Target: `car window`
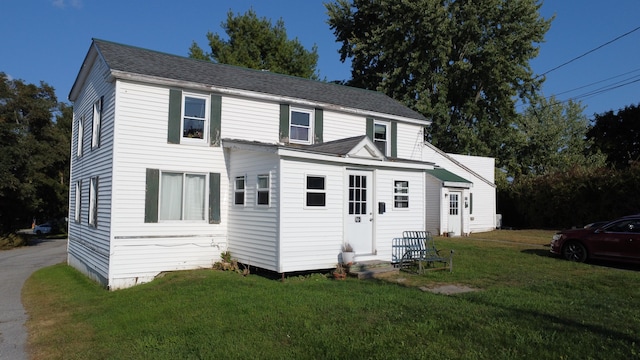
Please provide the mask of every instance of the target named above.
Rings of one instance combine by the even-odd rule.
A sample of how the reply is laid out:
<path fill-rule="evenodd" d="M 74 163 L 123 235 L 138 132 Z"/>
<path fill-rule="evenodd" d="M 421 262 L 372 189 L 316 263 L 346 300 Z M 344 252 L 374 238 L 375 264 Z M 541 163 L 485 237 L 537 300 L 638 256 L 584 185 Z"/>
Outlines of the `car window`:
<path fill-rule="evenodd" d="M 604 231 L 611 232 L 627 233 L 631 232 L 636 233 L 640 233 L 640 219 L 626 219 L 614 223 L 606 227 Z"/>

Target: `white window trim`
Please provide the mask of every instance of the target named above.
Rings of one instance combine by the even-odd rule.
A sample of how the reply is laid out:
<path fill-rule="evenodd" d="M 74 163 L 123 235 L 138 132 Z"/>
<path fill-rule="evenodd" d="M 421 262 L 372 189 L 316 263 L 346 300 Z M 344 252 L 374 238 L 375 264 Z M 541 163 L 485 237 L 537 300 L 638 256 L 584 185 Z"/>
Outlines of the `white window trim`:
<path fill-rule="evenodd" d="M 77 142 L 77 154 L 76 152 L 77 157 L 82 157 L 83 153 L 83 147 L 84 127 L 84 116 L 80 116 L 78 119 L 78 123 Z"/>
<path fill-rule="evenodd" d="M 88 219 L 88 224 L 93 227 L 97 227 L 96 220 L 97 220 L 98 204 L 98 177 L 90 177 L 89 196 L 89 200 L 88 204 L 89 208 Z"/>
<path fill-rule="evenodd" d="M 289 110 L 289 142 L 299 144 L 305 144 L 309 145 L 313 143 L 314 135 L 314 121 L 315 123 L 314 114 L 315 114 L 314 110 L 310 109 L 291 107 Z M 293 116 L 293 112 L 305 113 L 309 115 L 308 140 L 304 140 L 294 139 L 291 136 L 291 129 L 294 125 L 292 123 Z M 295 125 L 298 127 L 302 128 L 302 126 Z"/>
<path fill-rule="evenodd" d="M 203 173 L 184 171 L 178 171 L 167 170 L 163 171 L 160 171 L 159 175 L 158 202 L 158 223 L 201 223 L 208 222 L 209 210 L 209 185 L 210 179 L 208 173 Z M 182 199 L 180 219 L 175 220 L 171 219 L 162 219 L 161 215 L 162 205 L 162 189 L 163 185 L 162 178 L 163 173 L 181 174 L 183 179 L 182 188 Z M 184 220 L 185 210 L 185 179 L 186 175 L 204 176 L 205 180 L 204 183 L 204 205 L 203 220 Z"/>
<path fill-rule="evenodd" d="M 100 97 L 93 105 L 92 133 L 92 149 L 100 147 L 100 134 L 101 130 L 102 110 L 102 100 Z"/>
<path fill-rule="evenodd" d="M 81 200 L 82 186 L 81 181 L 76 181 L 75 186 L 75 194 L 74 215 L 74 220 L 77 224 L 81 222 Z"/>
<path fill-rule="evenodd" d="M 408 211 L 410 208 L 410 192 L 409 181 L 407 180 L 394 180 L 393 185 L 393 210 L 402 211 Z M 397 207 L 396 204 L 396 196 L 404 196 L 406 197 L 407 207 Z M 399 188 L 396 185 L 397 182 L 406 182 L 407 184 L 406 189 L 406 193 L 397 192 Z"/>
<path fill-rule="evenodd" d="M 303 205 L 304 209 L 315 210 L 327 210 L 327 175 L 308 174 L 304 174 L 303 187 L 304 185 L 304 192 Z M 311 206 L 307 205 L 307 193 L 325 193 L 325 205 L 321 206 Z M 320 190 L 321 189 L 307 189 L 307 181 L 309 177 L 313 177 L 324 178 L 324 189 Z"/>
<path fill-rule="evenodd" d="M 270 207 L 271 205 L 271 178 L 270 174 L 258 174 L 256 177 L 256 193 L 255 202 L 256 206 L 261 207 Z M 266 191 L 268 196 L 267 200 L 267 204 L 260 204 L 259 201 L 259 193 Z M 268 183 L 266 188 L 261 188 L 259 184 L 260 183 L 259 179 L 262 177 L 266 177 Z M 246 189 L 246 185 L 245 183 L 245 187 Z"/>
<path fill-rule="evenodd" d="M 208 142 L 210 123 L 210 108 L 211 106 L 210 101 L 210 96 L 204 94 L 183 92 L 182 95 L 181 111 L 180 124 L 180 132 L 181 144 L 207 145 L 210 143 Z M 185 103 L 186 97 L 202 99 L 205 100 L 205 114 L 203 131 L 203 135 L 202 139 L 185 137 L 184 134 Z"/>
<path fill-rule="evenodd" d="M 391 152 L 391 126 L 390 122 L 375 120 L 374 121 L 374 130 L 373 139 L 374 145 L 376 142 L 380 142 L 375 139 L 375 127 L 376 125 L 380 125 L 385 126 L 385 151 L 384 155 L 386 156 L 390 156 Z"/>
<path fill-rule="evenodd" d="M 233 205 L 239 207 L 245 207 L 247 202 L 247 176 L 245 175 L 240 175 L 242 176 L 237 176 L 233 178 L 234 180 L 233 185 L 234 189 L 233 194 L 234 194 L 233 199 Z M 237 204 L 236 201 L 235 195 L 240 192 L 244 193 L 243 194 L 243 203 L 241 204 Z M 238 190 L 237 185 L 237 180 L 241 178 L 243 180 L 244 184 L 243 183 L 244 187 L 241 191 Z"/>

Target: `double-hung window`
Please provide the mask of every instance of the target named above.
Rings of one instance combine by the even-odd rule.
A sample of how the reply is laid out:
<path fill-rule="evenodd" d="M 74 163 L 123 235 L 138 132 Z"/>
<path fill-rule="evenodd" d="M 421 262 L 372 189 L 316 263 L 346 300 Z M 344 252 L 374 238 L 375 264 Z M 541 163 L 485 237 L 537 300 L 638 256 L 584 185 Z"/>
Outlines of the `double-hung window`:
<path fill-rule="evenodd" d="M 394 208 L 409 208 L 409 185 L 408 181 L 394 181 Z"/>
<path fill-rule="evenodd" d="M 375 144 L 382 153 L 386 156 L 390 156 L 390 137 L 389 124 L 384 122 L 377 122 L 377 120 L 374 124 L 374 137 L 373 139 Z"/>
<path fill-rule="evenodd" d="M 182 138 L 183 142 L 188 143 L 206 143 L 208 126 L 209 112 L 208 97 L 203 95 L 193 94 L 184 94 L 183 98 L 182 115 L 182 126 L 181 124 Z"/>
<path fill-rule="evenodd" d="M 90 179 L 89 200 L 89 210 L 88 223 L 90 226 L 97 227 L 98 205 L 98 177 L 93 177 Z"/>
<path fill-rule="evenodd" d="M 92 131 L 92 148 L 96 148 L 99 147 L 100 143 L 101 122 L 102 118 L 103 97 L 102 97 L 94 103 L 93 108 Z"/>
<path fill-rule="evenodd" d="M 325 180 L 326 180 L 324 176 L 306 176 L 306 206 L 311 207 L 322 207 L 326 206 L 326 189 Z"/>
<path fill-rule="evenodd" d="M 268 174 L 257 175 L 257 205 L 269 205 L 269 196 L 270 190 L 269 192 L 270 180 Z"/>
<path fill-rule="evenodd" d="M 202 174 L 183 173 L 173 172 L 162 172 L 160 179 L 160 209 L 159 220 L 184 220 L 201 221 L 205 220 L 206 190 L 206 175 Z"/>
<path fill-rule="evenodd" d="M 84 126 L 84 116 L 81 116 L 78 120 L 77 144 L 77 157 L 81 157 L 83 152 L 83 146 Z"/>
<path fill-rule="evenodd" d="M 289 141 L 292 143 L 307 144 L 312 144 L 313 115 L 313 111 L 299 108 L 291 108 L 290 113 L 290 137 Z"/>
<path fill-rule="evenodd" d="M 81 220 L 81 198 L 82 200 L 81 193 L 81 181 L 77 181 L 75 184 L 75 198 L 74 221 L 78 224 Z"/>
<path fill-rule="evenodd" d="M 234 187 L 234 204 L 237 205 L 244 205 L 245 201 L 245 176 L 239 176 L 235 178 Z"/>

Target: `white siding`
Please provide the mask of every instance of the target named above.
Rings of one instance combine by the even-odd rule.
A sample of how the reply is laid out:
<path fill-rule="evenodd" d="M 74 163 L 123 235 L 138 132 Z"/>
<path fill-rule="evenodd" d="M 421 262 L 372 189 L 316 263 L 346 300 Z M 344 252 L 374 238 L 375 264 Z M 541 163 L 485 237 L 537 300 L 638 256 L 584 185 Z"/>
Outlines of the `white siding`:
<path fill-rule="evenodd" d="M 222 96 L 222 119 L 221 138 L 238 139 L 268 143 L 275 143 L 279 142 L 279 127 L 280 107 L 278 103 L 263 102 L 227 96 Z"/>
<path fill-rule="evenodd" d="M 71 265 L 86 273 L 92 278 L 104 284 L 109 272 L 108 256 L 110 249 L 111 205 L 112 187 L 112 173 L 111 168 L 113 161 L 112 157 L 114 130 L 113 122 L 114 114 L 114 85 L 104 80 L 104 74 L 107 69 L 104 63 L 98 57 L 88 77 L 88 81 L 74 104 L 74 118 L 72 138 L 71 165 L 70 191 L 68 260 Z M 92 148 L 92 138 L 93 104 L 104 96 L 101 126 L 100 147 Z M 89 195 L 90 181 L 91 177 L 98 177 L 97 227 L 88 225 L 89 213 Z M 74 219 L 75 207 L 75 184 L 78 180 L 82 182 L 81 194 L 80 221 L 76 223 Z M 78 122 L 84 116 L 83 150 L 81 157 L 77 157 L 78 131 Z"/>
<path fill-rule="evenodd" d="M 366 117 L 362 116 L 357 116 L 349 114 L 325 110 L 323 113 L 323 141 L 327 142 L 352 137 L 366 134 Z"/>
<path fill-rule="evenodd" d="M 447 154 L 484 178 L 493 183 L 495 176 L 495 158 L 475 156 L 455 154 L 448 153 Z"/>
<path fill-rule="evenodd" d="M 468 156 L 457 156 L 456 161 L 465 166 L 477 174 L 467 170 L 449 158 L 450 154 L 444 155 L 428 146 L 424 146 L 422 152 L 422 160 L 433 162 L 451 172 L 472 182 L 473 186 L 469 190 L 465 192 L 463 196 L 473 196 L 473 214 L 469 214 L 470 208 L 464 208 L 469 220 L 468 225 L 464 224 L 463 233 L 491 231 L 495 229 L 496 197 L 496 188 L 477 176 L 483 174 L 492 175 L 485 180 L 493 181 L 493 166 L 489 169 L 479 168 L 481 166 L 487 167 L 493 165 L 493 159 L 487 158 Z M 440 222 L 440 228 L 441 232 L 447 231 L 446 220 Z M 434 220 L 428 212 L 428 217 L 427 221 L 430 227 L 434 228 L 432 221 Z M 448 206 L 441 206 L 442 217 L 446 218 L 444 212 L 448 210 Z M 480 171 L 475 171 L 472 167 L 476 167 Z M 430 191 L 436 191 L 434 186 Z M 469 161 L 469 166 L 465 161 Z"/>
<path fill-rule="evenodd" d="M 423 136 L 423 128 L 419 125 L 403 123 L 398 123 L 397 130 L 397 157 L 400 158 L 414 160 L 421 160 L 421 154 L 424 141 Z"/>
<path fill-rule="evenodd" d="M 393 238 L 401 237 L 403 231 L 418 230 L 425 230 L 425 190 L 424 173 L 420 171 L 382 170 L 378 169 L 375 173 L 375 186 L 373 210 L 374 210 L 374 232 L 377 255 L 379 259 L 391 261 L 392 243 Z M 394 184 L 396 180 L 409 182 L 409 208 L 394 208 Z M 386 212 L 383 214 L 378 214 L 378 203 L 383 201 L 386 205 Z"/>
<path fill-rule="evenodd" d="M 214 262 L 219 260 L 220 252 L 226 250 L 226 223 L 209 224 L 208 220 L 200 221 L 160 221 L 156 223 L 145 223 L 145 199 L 146 169 L 204 174 L 221 173 L 221 194 L 225 194 L 228 187 L 226 168 L 222 147 L 216 147 L 167 143 L 169 92 L 168 88 L 118 81 L 117 86 L 116 138 L 114 156 L 115 161 L 114 170 L 113 222 L 112 235 L 110 284 L 111 288 L 127 287 L 137 283 L 149 281 L 160 272 L 165 271 L 211 267 Z M 227 199 L 222 197 L 221 206 L 221 218 L 226 219 Z"/>
<path fill-rule="evenodd" d="M 337 262 L 343 241 L 344 197 L 344 171 L 342 166 L 324 164 L 282 160 L 281 165 L 281 212 L 280 227 L 281 257 L 279 271 L 286 272 L 316 269 L 324 269 L 334 267 Z M 308 175 L 325 177 L 326 207 L 306 207 L 306 179 Z"/>
<path fill-rule="evenodd" d="M 274 154 L 251 152 L 239 150 L 231 150 L 229 157 L 230 170 L 229 175 L 231 182 L 226 196 L 230 204 L 228 223 L 229 229 L 229 250 L 233 257 L 246 264 L 263 268 L 270 270 L 277 271 L 278 245 L 278 217 L 279 195 L 278 159 Z M 257 205 L 257 178 L 258 174 L 270 174 L 270 206 Z M 245 189 L 245 205 L 234 205 L 233 179 L 238 176 L 246 176 Z"/>

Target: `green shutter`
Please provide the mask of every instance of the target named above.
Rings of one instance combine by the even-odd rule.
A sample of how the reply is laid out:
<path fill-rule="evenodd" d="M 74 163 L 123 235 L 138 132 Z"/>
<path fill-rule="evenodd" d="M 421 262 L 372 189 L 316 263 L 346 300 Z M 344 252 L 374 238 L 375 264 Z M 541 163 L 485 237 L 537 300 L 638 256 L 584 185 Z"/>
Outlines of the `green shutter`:
<path fill-rule="evenodd" d="M 181 117 L 182 113 L 181 109 L 182 101 L 182 91 L 175 89 L 170 89 L 169 105 L 168 124 L 168 143 L 176 144 L 180 143 L 181 136 L 180 132 L 181 126 Z"/>
<path fill-rule="evenodd" d="M 285 143 L 289 143 L 289 105 L 285 104 L 280 104 L 280 124 L 279 128 L 280 138 L 280 142 Z"/>
<path fill-rule="evenodd" d="M 314 143 L 318 144 L 323 142 L 323 110 L 321 109 L 315 109 L 314 124 Z"/>
<path fill-rule="evenodd" d="M 470 193 L 469 196 L 470 215 L 474 214 L 473 213 L 473 193 Z"/>
<path fill-rule="evenodd" d="M 221 220 L 221 208 L 220 185 L 220 173 L 210 173 L 209 176 L 209 224 L 220 224 Z"/>
<path fill-rule="evenodd" d="M 144 223 L 158 223 L 158 214 L 159 192 L 159 169 L 146 169 L 145 203 L 145 216 Z"/>
<path fill-rule="evenodd" d="M 391 157 L 397 157 L 397 122 L 393 121 L 392 123 L 391 121 L 391 140 L 390 138 L 391 144 Z"/>
<path fill-rule="evenodd" d="M 373 141 L 374 137 L 374 122 L 373 118 L 367 118 L 366 121 L 366 133 L 367 137 Z"/>
<path fill-rule="evenodd" d="M 220 146 L 221 128 L 221 96 L 212 94 L 211 97 L 211 101 L 210 118 L 210 142 L 211 146 Z"/>

